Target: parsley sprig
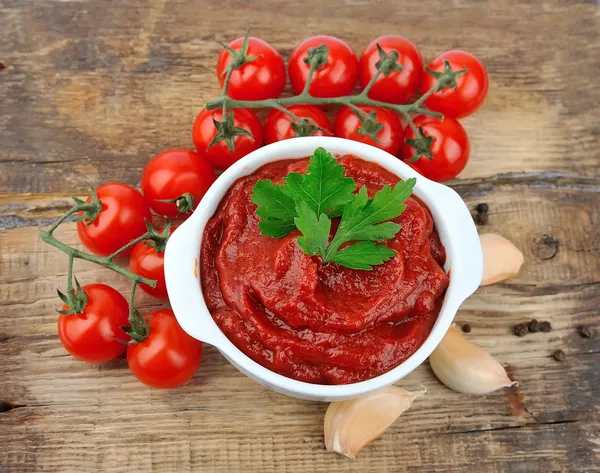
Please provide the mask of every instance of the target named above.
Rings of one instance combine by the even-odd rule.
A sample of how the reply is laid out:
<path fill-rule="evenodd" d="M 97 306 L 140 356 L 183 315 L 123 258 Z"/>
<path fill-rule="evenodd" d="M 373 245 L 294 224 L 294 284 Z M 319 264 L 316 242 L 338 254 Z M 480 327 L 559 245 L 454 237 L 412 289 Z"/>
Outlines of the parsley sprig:
<path fill-rule="evenodd" d="M 324 148 L 318 148 L 311 157 L 306 174 L 290 173 L 283 180 L 285 184 L 276 184 L 270 180 L 259 180 L 253 189 L 252 200 L 258 207 L 256 213 L 260 217 L 259 228 L 263 235 L 280 238 L 297 228 L 302 235 L 297 238 L 298 245 L 309 256 L 319 255 L 324 263 L 334 263 L 354 269 L 371 270 L 373 266 L 381 264 L 394 256 L 395 251 L 385 246 L 374 243 L 392 239 L 401 228 L 399 224 L 389 221 L 399 216 L 406 208 L 404 202 L 411 194 L 416 182 L 414 178 L 398 182 L 394 187 L 386 185 L 370 199 L 364 186 L 355 194 L 357 186 L 353 179 L 344 175 L 344 168 Z M 331 238 L 331 218 L 342 217 L 335 233 Z M 341 246 L 351 242 L 356 242 L 346 246 Z"/>

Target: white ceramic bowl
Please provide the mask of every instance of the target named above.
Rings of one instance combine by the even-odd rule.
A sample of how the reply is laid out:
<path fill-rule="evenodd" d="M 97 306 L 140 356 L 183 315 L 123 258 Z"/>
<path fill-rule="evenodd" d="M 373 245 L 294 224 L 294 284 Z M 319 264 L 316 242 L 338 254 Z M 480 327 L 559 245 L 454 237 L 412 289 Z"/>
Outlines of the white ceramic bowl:
<path fill-rule="evenodd" d="M 225 171 L 210 188 L 195 211 L 173 234 L 168 241 L 165 254 L 165 276 L 171 306 L 182 328 L 193 337 L 214 346 L 236 367 L 244 374 L 267 387 L 284 394 L 309 400 L 330 401 L 353 398 L 392 384 L 409 374 L 428 357 L 440 342 L 451 324 L 459 307 L 480 285 L 483 270 L 482 253 L 479 238 L 468 208 L 457 193 L 450 188 L 426 179 L 395 157 L 375 147 L 353 141 L 331 137 L 306 137 L 277 142 L 252 152 Z M 272 161 L 310 156 L 317 147 L 323 147 L 334 155 L 352 154 L 365 160 L 375 162 L 403 179 L 417 177 L 414 193 L 429 207 L 447 256 L 445 269 L 450 275 L 450 281 L 439 316 L 428 338 L 414 354 L 397 367 L 373 379 L 348 385 L 319 385 L 298 381 L 275 373 L 255 362 L 236 347 L 221 331 L 210 315 L 204 300 L 199 279 L 200 245 L 206 223 L 213 215 L 220 201 L 232 184 L 239 178 L 252 173 L 263 165 Z"/>

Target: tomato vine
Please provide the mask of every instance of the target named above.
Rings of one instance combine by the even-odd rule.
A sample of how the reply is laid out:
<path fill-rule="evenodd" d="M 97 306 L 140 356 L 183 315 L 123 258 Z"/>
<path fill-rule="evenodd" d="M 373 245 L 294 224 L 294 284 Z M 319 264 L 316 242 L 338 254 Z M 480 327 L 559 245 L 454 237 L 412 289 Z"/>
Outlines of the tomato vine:
<path fill-rule="evenodd" d="M 456 88 L 456 79 L 467 73 L 467 68 L 454 72 L 446 60 L 443 72 L 425 70 L 436 78 L 436 84 L 413 102 L 408 104 L 395 104 L 372 99 L 368 97 L 368 93 L 381 75 L 387 75 L 394 71 L 402 70 L 402 66 L 398 61 L 398 55 L 395 51 L 387 54 L 382 47 L 378 47 L 380 58 L 376 65 L 378 70 L 359 94 L 336 97 L 318 97 L 311 95 L 309 91 L 315 72 L 326 64 L 329 53 L 328 47 L 324 44 L 308 50 L 308 55 L 305 61 L 310 66 L 303 91 L 296 96 L 255 100 L 239 100 L 226 96 L 232 71 L 257 58 L 245 56 L 250 30 L 245 35 L 241 50 L 237 51 L 227 70 L 220 97 L 207 102 L 205 106 L 206 110 L 223 109 L 223 122 L 214 121 L 219 133 L 210 146 L 221 140 L 226 140 L 229 149 L 233 152 L 234 136 L 250 133 L 246 130 L 228 126 L 233 121 L 233 114 L 236 108 L 250 109 L 263 108 L 274 108 L 288 114 L 296 125 L 305 124 L 304 120 L 286 108 L 293 105 L 340 105 L 350 107 L 359 118 L 363 128 L 373 139 L 377 140 L 378 123 L 375 115 L 364 112 L 359 106 L 370 106 L 393 110 L 403 116 L 416 136 L 412 145 L 418 150 L 429 149 L 431 144 L 414 123 L 411 113 L 443 118 L 443 114 L 430 110 L 424 106 L 425 101 L 433 94 L 449 87 Z"/>
<path fill-rule="evenodd" d="M 67 286 L 66 294 L 58 290 L 58 295 L 67 307 L 59 312 L 63 315 L 80 314 L 84 311 L 88 298 L 87 294 L 83 291 L 73 272 L 74 260 L 79 259 L 91 262 L 102 266 L 126 277 L 132 281 L 132 285 L 129 298 L 129 324 L 136 322 L 138 318 L 134 304 L 135 294 L 138 284 L 145 284 L 154 288 L 158 281 L 143 277 L 130 271 L 114 262 L 117 257 L 139 242 L 150 240 L 158 247 L 164 248 L 165 243 L 169 235 L 169 223 L 167 219 L 164 232 L 160 233 L 147 222 L 147 231 L 107 256 L 102 257 L 71 247 L 57 239 L 54 233 L 60 225 L 75 215 L 74 221 L 80 221 L 85 220 L 90 223 L 94 221 L 102 209 L 102 202 L 96 197 L 95 189 L 91 188 L 91 198 L 89 203 L 77 198 L 73 197 L 75 204 L 48 229 L 40 233 L 42 241 L 60 250 L 68 256 Z"/>

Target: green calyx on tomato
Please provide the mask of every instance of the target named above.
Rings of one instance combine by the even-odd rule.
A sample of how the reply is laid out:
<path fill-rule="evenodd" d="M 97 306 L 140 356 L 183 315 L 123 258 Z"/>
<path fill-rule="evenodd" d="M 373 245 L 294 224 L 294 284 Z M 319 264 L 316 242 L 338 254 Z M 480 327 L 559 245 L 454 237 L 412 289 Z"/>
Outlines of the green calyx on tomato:
<path fill-rule="evenodd" d="M 102 210 L 102 203 L 99 199 L 94 187 L 88 184 L 90 188 L 90 203 L 87 202 L 74 196 L 72 198 L 75 204 L 77 211 L 83 212 L 72 219 L 76 222 L 83 221 L 84 225 L 89 225 L 94 222 L 94 221 Z"/>
<path fill-rule="evenodd" d="M 237 69 L 247 63 L 255 61 L 258 58 L 255 56 L 247 56 L 249 44 L 250 27 L 247 31 L 242 44 L 239 51 L 237 51 L 221 42 L 218 43 L 232 56 L 232 60 L 227 69 L 223 71 L 223 75 L 227 75 L 231 71 L 234 69 Z"/>
<path fill-rule="evenodd" d="M 150 317 L 144 318 L 136 308 L 131 308 L 129 319 L 130 326 L 123 326 L 119 327 L 133 340 L 127 341 L 119 340 L 125 344 L 130 345 L 143 342 L 150 334 Z"/>
<path fill-rule="evenodd" d="M 376 68 L 382 72 L 385 76 L 389 75 L 393 71 L 401 71 L 405 68 L 400 64 L 398 62 L 399 55 L 396 50 L 392 50 L 388 55 L 378 42 L 376 46 L 378 52 L 380 56 L 380 60 L 375 64 Z"/>
<path fill-rule="evenodd" d="M 320 68 L 326 64 L 329 53 L 329 49 L 325 43 L 315 48 L 307 48 L 307 56 L 302 60 L 307 64 L 312 66 L 315 71 Z"/>
<path fill-rule="evenodd" d="M 166 244 L 170 234 L 171 223 L 169 218 L 165 216 L 165 224 L 163 228 L 160 232 L 155 229 L 150 222 L 146 220 L 146 225 L 149 235 L 147 240 L 142 241 L 142 243 L 148 246 L 155 248 L 157 253 L 163 253 L 165 250 Z"/>
<path fill-rule="evenodd" d="M 253 139 L 252 133 L 241 127 L 234 126 L 234 110 L 228 110 L 224 119 L 220 122 L 213 117 L 213 121 L 214 125 L 217 130 L 217 133 L 213 139 L 208 145 L 207 150 L 214 146 L 222 140 L 224 140 L 230 152 L 234 153 L 235 147 L 235 137 L 245 135 Z"/>
<path fill-rule="evenodd" d="M 321 127 L 311 118 L 302 118 L 300 122 L 295 121 L 290 123 L 290 125 L 295 134 L 295 137 L 305 137 L 313 135 L 314 132 L 321 131 L 330 134 L 329 131 Z"/>
<path fill-rule="evenodd" d="M 355 113 L 359 119 L 361 124 L 357 131 L 358 134 L 371 137 L 376 143 L 380 142 L 378 134 L 385 126 L 381 123 L 377 122 L 376 117 L 377 113 L 376 110 L 372 110 L 370 113 L 366 114 L 363 112 L 359 113 L 355 111 Z"/>
<path fill-rule="evenodd" d="M 88 302 L 88 295 L 82 288 L 77 278 L 74 278 L 76 285 L 76 290 L 71 289 L 65 294 L 58 290 L 57 291 L 59 297 L 67 307 L 56 311 L 60 314 L 63 315 L 82 314 Z"/>
<path fill-rule="evenodd" d="M 433 155 L 431 150 L 431 146 L 434 140 L 434 137 L 425 135 L 422 127 L 419 127 L 415 138 L 405 138 L 405 143 L 414 148 L 415 148 L 415 152 L 409 160 L 411 162 L 415 162 L 421 158 L 421 157 L 425 157 L 429 159 L 433 159 Z"/>
<path fill-rule="evenodd" d="M 435 71 L 426 66 L 425 68 L 427 72 L 437 79 L 437 83 L 435 86 L 435 91 L 440 91 L 448 87 L 456 90 L 457 86 L 456 79 L 462 76 L 468 72 L 468 67 L 457 71 L 453 71 L 451 66 L 448 60 L 444 60 L 444 71 L 442 72 Z"/>
<path fill-rule="evenodd" d="M 194 209 L 194 198 L 192 194 L 187 192 L 174 199 L 169 199 L 157 200 L 160 202 L 168 203 L 172 203 L 176 204 L 177 208 L 179 214 L 186 214 L 190 212 Z"/>
<path fill-rule="evenodd" d="M 127 348 L 127 361 L 132 374 L 141 382 L 151 387 L 161 389 L 174 388 L 182 385 L 189 381 L 198 369 L 202 358 L 202 343 L 188 335 L 179 325 L 172 310 L 155 310 L 144 317 L 151 327 L 149 336 L 142 342 L 129 344 Z"/>

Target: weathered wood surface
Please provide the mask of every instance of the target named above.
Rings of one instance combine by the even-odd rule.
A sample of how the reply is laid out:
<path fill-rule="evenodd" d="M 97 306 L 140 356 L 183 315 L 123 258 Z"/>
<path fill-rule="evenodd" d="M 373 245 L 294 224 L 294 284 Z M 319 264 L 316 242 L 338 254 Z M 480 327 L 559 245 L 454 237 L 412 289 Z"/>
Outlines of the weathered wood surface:
<path fill-rule="evenodd" d="M 600 19 L 595 1 L 430 0 L 406 2 L 339 1 L 267 1 L 215 2 L 163 0 L 108 2 L 100 0 L 0 0 L 0 138 L 0 378 L 0 472 L 56 471 L 61 472 L 233 472 L 237 471 L 320 472 L 600 472 L 600 127 L 598 75 L 600 71 Z M 190 126 L 203 101 L 218 94 L 214 70 L 219 40 L 224 41 L 243 32 L 247 26 L 288 54 L 298 40 L 315 33 L 337 34 L 358 50 L 380 33 L 400 33 L 416 41 L 427 58 L 453 46 L 473 51 L 487 64 L 491 78 L 490 96 L 479 114 L 464 121 L 474 149 L 469 166 L 453 185 L 471 205 L 485 200 L 490 206 L 490 230 L 508 236 L 526 255 L 524 270 L 513 280 L 479 290 L 464 306 L 456 319 L 474 326 L 469 338 L 488 348 L 521 383 L 521 387 L 478 398 L 454 393 L 439 384 L 426 364 L 400 383 L 409 389 L 425 384 L 430 392 L 354 461 L 325 453 L 321 424 L 326 405 L 295 400 L 268 391 L 239 374 L 212 348 L 206 350 L 202 368 L 187 387 L 165 392 L 146 389 L 131 376 L 123 359 L 102 366 L 82 364 L 65 353 L 56 336 L 55 288 L 64 285 L 66 258 L 39 240 L 39 228 L 66 209 L 69 194 L 84 191 L 86 180 L 93 184 L 120 179 L 137 186 L 141 169 L 151 156 L 165 147 L 191 146 Z M 552 333 L 513 337 L 511 326 L 534 317 L 552 322 Z M 112 273 L 78 262 L 77 273 L 82 282 L 116 282 Z M 77 244 L 73 225 L 67 225 L 56 234 L 66 242 Z M 591 326 L 596 336 L 584 340 L 576 331 L 582 323 Z M 148 309 L 160 305 L 140 293 L 139 306 Z M 562 364 L 550 355 L 560 347 L 568 356 Z M 126 292 L 128 281 L 117 278 L 115 287 Z M 559 240 L 556 249 L 544 235 Z"/>

